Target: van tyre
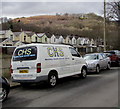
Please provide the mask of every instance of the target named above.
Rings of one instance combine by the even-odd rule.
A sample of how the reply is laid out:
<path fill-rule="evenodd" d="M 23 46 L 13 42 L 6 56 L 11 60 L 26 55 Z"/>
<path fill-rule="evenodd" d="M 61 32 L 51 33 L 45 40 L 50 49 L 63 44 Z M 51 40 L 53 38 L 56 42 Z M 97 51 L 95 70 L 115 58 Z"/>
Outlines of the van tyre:
<path fill-rule="evenodd" d="M 55 73 L 51 73 L 50 75 L 49 73 L 48 80 L 48 85 L 51 87 L 55 87 L 57 83 L 57 75 Z"/>
<path fill-rule="evenodd" d="M 87 77 L 87 69 L 86 68 L 82 68 L 81 72 L 80 77 L 83 79 Z"/>

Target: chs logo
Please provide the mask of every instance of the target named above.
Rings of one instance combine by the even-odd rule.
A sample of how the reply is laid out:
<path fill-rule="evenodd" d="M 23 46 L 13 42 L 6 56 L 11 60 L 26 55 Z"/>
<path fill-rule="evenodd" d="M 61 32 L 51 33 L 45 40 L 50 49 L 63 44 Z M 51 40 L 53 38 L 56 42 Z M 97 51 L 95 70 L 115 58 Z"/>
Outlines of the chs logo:
<path fill-rule="evenodd" d="M 30 55 L 32 50 L 33 49 L 28 48 L 30 49 L 20 49 L 18 52 L 18 56 L 25 55 Z"/>
<path fill-rule="evenodd" d="M 64 56 L 64 52 L 63 52 L 62 48 L 58 47 L 49 47 L 47 48 L 48 52 L 48 55 L 51 57 L 63 57 Z"/>

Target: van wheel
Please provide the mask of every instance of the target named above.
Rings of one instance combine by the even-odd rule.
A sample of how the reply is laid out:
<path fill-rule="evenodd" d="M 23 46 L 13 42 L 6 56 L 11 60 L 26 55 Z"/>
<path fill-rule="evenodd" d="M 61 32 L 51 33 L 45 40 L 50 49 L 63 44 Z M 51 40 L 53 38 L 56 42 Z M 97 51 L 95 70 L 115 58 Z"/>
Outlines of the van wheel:
<path fill-rule="evenodd" d="M 82 68 L 81 72 L 80 77 L 83 79 L 87 77 L 87 69 L 86 68 Z"/>
<path fill-rule="evenodd" d="M 51 87 L 55 87 L 57 83 L 57 75 L 53 73 L 51 73 L 50 75 L 49 73 L 48 80 L 48 85 Z"/>

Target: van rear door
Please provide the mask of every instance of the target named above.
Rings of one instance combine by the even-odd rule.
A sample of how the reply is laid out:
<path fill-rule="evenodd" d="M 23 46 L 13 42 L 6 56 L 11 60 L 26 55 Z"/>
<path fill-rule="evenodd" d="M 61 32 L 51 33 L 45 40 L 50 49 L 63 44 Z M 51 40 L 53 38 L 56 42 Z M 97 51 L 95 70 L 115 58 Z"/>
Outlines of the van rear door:
<path fill-rule="evenodd" d="M 36 76 L 37 69 L 36 66 L 37 68 L 36 64 L 37 66 L 37 47 L 35 46 L 28 46 L 30 47 L 26 47 L 18 48 L 16 49 L 13 55 L 12 61 L 12 65 L 13 73 L 12 75 L 14 79 L 36 79 L 37 74 Z"/>

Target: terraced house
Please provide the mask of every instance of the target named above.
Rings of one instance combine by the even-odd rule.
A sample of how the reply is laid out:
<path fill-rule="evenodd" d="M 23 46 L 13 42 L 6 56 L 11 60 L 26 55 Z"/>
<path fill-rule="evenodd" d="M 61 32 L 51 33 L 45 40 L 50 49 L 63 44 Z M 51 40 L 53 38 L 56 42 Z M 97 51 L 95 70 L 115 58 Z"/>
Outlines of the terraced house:
<path fill-rule="evenodd" d="M 95 40 L 93 39 L 86 38 L 78 36 L 69 35 L 65 36 L 59 35 L 61 36 L 57 35 L 54 35 L 53 33 L 53 35 L 48 37 L 45 33 L 37 33 L 30 31 L 13 32 L 11 30 L 4 30 L 0 31 L 0 46 L 16 46 L 14 47 L 19 46 L 24 44 L 35 43 L 55 43 L 68 44 L 72 45 L 77 48 L 78 48 L 78 52 L 80 48 L 81 51 L 81 47 L 83 49 L 85 49 L 85 51 L 92 51 L 98 47 L 96 46 L 97 44 Z"/>

